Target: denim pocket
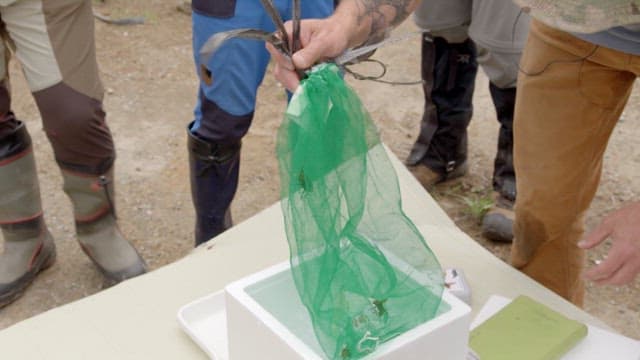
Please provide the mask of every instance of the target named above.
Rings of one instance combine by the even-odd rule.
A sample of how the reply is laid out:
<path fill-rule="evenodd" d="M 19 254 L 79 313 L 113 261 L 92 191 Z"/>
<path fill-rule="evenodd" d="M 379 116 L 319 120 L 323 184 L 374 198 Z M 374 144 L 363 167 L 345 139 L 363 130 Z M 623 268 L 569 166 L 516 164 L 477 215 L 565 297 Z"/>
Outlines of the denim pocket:
<path fill-rule="evenodd" d="M 229 18 L 235 16 L 235 12 L 236 4 L 237 0 L 192 0 L 192 7 L 193 11 L 197 12 L 202 15 L 214 17 L 219 18 Z"/>

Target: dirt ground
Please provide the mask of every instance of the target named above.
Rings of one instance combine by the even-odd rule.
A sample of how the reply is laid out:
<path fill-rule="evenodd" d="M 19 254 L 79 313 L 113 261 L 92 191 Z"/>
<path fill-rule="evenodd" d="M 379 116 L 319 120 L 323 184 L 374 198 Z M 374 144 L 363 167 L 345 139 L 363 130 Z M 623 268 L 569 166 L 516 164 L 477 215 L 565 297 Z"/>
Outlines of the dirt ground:
<path fill-rule="evenodd" d="M 179 0 L 109 0 L 95 5 L 101 12 L 112 17 L 145 16 L 144 25 L 116 26 L 97 22 L 96 38 L 101 74 L 106 90 L 105 105 L 118 152 L 116 164 L 117 201 L 121 227 L 142 254 L 151 269 L 156 269 L 188 254 L 193 245 L 193 210 L 189 192 L 185 126 L 192 118 L 197 84 L 191 57 L 190 17 L 175 10 Z M 76 243 L 70 203 L 62 192 L 60 173 L 53 160 L 51 148 L 43 132 L 35 104 L 29 94 L 17 63 L 11 65 L 14 110 L 30 129 L 34 142 L 46 220 L 56 241 L 59 256 L 56 264 L 40 275 L 22 298 L 0 311 L 0 329 L 47 310 L 101 291 L 104 281 Z M 475 112 L 470 131 L 470 172 L 465 178 L 433 188 L 431 193 L 460 227 L 502 259 L 506 259 L 509 245 L 489 243 L 480 236 L 477 211 L 488 198 L 493 157 L 495 153 L 497 126 L 485 75 L 480 73 L 474 98 Z M 244 142 L 239 191 L 232 208 L 234 219 L 238 223 L 277 201 L 279 197 L 278 173 L 275 152 L 275 136 L 285 105 L 284 90 L 268 74 L 260 91 L 254 124 Z M 637 84 L 632 98 L 612 138 L 607 152 L 601 186 L 587 217 L 587 228 L 592 228 L 602 216 L 627 201 L 638 199 L 640 191 L 640 146 L 634 146 L 640 137 L 640 92 Z M 423 104 L 421 89 L 417 86 L 394 86 L 348 79 L 358 92 L 380 128 L 382 138 L 398 157 L 405 159 L 417 134 Z M 620 288 L 588 286 L 585 309 L 627 336 L 640 339 L 640 278 L 630 285 Z M 388 65 L 388 79 L 399 81 L 419 80 L 419 36 L 414 37 L 383 49 L 375 56 Z M 590 266 L 606 253 L 607 245 L 589 253 Z M 408 22 L 397 33 L 415 31 Z"/>

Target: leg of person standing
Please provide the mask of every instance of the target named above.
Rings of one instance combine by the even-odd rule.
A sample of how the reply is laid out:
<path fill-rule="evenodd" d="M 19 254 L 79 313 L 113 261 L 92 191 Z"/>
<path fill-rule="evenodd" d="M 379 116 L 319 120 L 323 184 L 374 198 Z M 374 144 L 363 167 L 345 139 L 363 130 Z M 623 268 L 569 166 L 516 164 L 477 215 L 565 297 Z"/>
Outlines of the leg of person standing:
<path fill-rule="evenodd" d="M 425 104 L 419 135 L 406 162 L 412 172 L 425 187 L 464 175 L 467 168 L 467 128 L 472 116 L 472 100 L 477 70 L 476 49 L 474 43 L 468 38 L 468 26 L 471 19 L 472 4 L 470 0 L 428 0 L 422 2 L 414 14 L 414 21 L 423 31 L 421 59 L 421 72 Z"/>
<path fill-rule="evenodd" d="M 23 122 L 16 119 L 9 109 L 9 95 L 5 81 L 0 90 L 0 98 L 2 117 L 0 121 L 0 225 L 4 241 L 4 250 L 0 256 L 0 307 L 5 306 L 21 296 L 39 272 L 52 265 L 56 257 L 55 245 L 44 221 L 35 161 L 30 137 Z"/>
<path fill-rule="evenodd" d="M 94 44 L 92 5 L 90 0 L 22 0 L 0 8 L 6 43 L 14 48 L 41 115 L 45 131 L 54 151 L 55 160 L 61 169 L 64 181 L 64 190 L 71 200 L 75 218 L 77 238 L 83 250 L 110 282 L 117 282 L 141 274 L 147 270 L 144 262 L 135 249 L 122 235 L 116 223 L 113 183 L 114 146 L 102 106 L 102 87 L 99 79 Z M 20 295 L 39 271 L 51 263 L 55 255 L 54 245 L 43 220 L 36 171 L 28 133 L 23 123 L 15 118 L 10 108 L 10 100 L 5 65 L 0 100 L 1 123 L 0 140 L 0 179 L 2 194 L 0 204 L 0 219 L 5 239 L 5 251 L 0 262 L 0 299 L 11 300 Z"/>
<path fill-rule="evenodd" d="M 516 196 L 516 176 L 513 164 L 513 119 L 516 94 L 516 83 L 518 75 L 518 66 L 529 28 L 529 16 L 521 12 L 520 8 L 511 2 L 499 0 L 473 0 L 472 19 L 469 28 L 469 36 L 476 44 L 478 51 L 478 61 L 489 80 L 489 90 L 496 112 L 496 117 L 500 125 L 492 181 L 494 204 L 484 217 L 482 223 L 482 232 L 485 237 L 494 241 L 509 242 L 513 240 L 513 206 Z"/>
<path fill-rule="evenodd" d="M 274 31 L 275 27 L 259 1 L 243 0 L 224 0 L 218 1 L 194 0 L 192 4 L 193 10 L 193 45 L 196 70 L 199 74 L 204 67 L 212 74 L 210 78 L 201 76 L 197 104 L 194 112 L 195 120 L 188 125 L 188 140 L 192 197 L 196 213 L 195 244 L 199 245 L 229 228 L 231 224 L 230 205 L 236 193 L 238 182 L 241 140 L 248 130 L 253 118 L 257 89 L 262 81 L 269 58 L 263 42 L 234 38 L 223 45 L 207 64 L 201 64 L 198 55 L 199 49 L 210 36 L 218 32 L 241 28 L 252 28 Z M 307 18 L 313 17 L 324 18 L 333 12 L 333 0 L 302 2 L 301 16 Z M 274 2 L 283 18 L 290 18 L 292 0 L 278 0 Z"/>
<path fill-rule="evenodd" d="M 420 134 L 407 161 L 412 171 L 424 186 L 465 175 L 467 167 L 467 128 L 472 116 L 472 98 L 478 64 L 482 66 L 490 81 L 490 90 L 500 125 L 498 148 L 495 159 L 492 185 L 495 191 L 495 204 L 483 219 L 483 234 L 489 239 L 508 242 L 512 240 L 513 204 L 516 194 L 512 155 L 512 123 L 516 89 L 517 66 L 528 28 L 528 16 L 521 16 L 518 7 L 512 3 L 499 0 L 450 1 L 422 1 L 414 17 L 417 25 L 430 31 L 423 41 L 422 60 L 422 74 L 424 82 L 425 107 Z"/>
<path fill-rule="evenodd" d="M 599 185 L 604 152 L 609 138 L 629 97 L 634 81 L 640 73 L 640 64 L 631 61 L 631 55 L 594 45 L 561 31 L 552 28 L 532 20 L 531 30 L 521 61 L 522 72 L 518 82 L 518 95 L 515 108 L 514 143 L 515 168 L 518 175 L 514 241 L 510 259 L 514 266 L 576 305 L 582 305 L 584 296 L 584 281 L 581 274 L 585 264 L 585 254 L 577 245 L 584 232 L 583 219 Z"/>

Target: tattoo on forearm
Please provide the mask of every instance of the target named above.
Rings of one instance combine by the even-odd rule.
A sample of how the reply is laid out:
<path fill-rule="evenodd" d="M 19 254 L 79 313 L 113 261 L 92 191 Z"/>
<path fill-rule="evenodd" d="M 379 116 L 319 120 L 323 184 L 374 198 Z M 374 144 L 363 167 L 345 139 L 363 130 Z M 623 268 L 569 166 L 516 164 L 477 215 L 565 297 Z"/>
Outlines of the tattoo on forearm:
<path fill-rule="evenodd" d="M 371 29 L 369 34 L 367 43 L 372 43 L 380 41 L 384 39 L 388 31 L 399 24 L 407 18 L 410 12 L 407 8 L 412 4 L 413 0 L 357 0 L 357 4 L 361 9 L 360 14 L 357 19 L 359 24 L 367 18 L 371 19 Z M 386 18 L 381 9 L 385 7 L 393 8 L 395 13 L 394 17 L 390 19 Z"/>

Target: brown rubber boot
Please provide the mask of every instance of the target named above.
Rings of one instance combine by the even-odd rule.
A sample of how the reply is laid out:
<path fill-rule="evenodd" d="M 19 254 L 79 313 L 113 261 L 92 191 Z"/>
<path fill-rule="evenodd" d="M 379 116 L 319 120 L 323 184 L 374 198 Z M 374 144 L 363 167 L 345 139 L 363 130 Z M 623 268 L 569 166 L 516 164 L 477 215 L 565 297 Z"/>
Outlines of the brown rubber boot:
<path fill-rule="evenodd" d="M 484 215 L 482 223 L 482 235 L 491 241 L 510 243 L 513 239 L 513 224 L 515 216 L 513 209 L 513 201 L 505 198 L 495 191 L 494 197 L 495 199 L 493 207 Z"/>
<path fill-rule="evenodd" d="M 64 190 L 71 199 L 73 204 L 78 240 L 83 250 L 107 279 L 114 283 L 146 273 L 146 264 L 131 243 L 124 238 L 117 225 L 114 208 L 113 168 L 105 174 L 101 176 L 75 173 L 63 170 Z"/>
<path fill-rule="evenodd" d="M 4 240 L 4 250 L 0 257 L 0 307 L 4 307 L 18 298 L 23 294 L 39 272 L 49 267 L 54 263 L 56 255 L 55 246 L 43 220 L 39 188 L 30 138 L 23 123 L 14 119 L 3 123 L 4 129 L 4 135 L 0 137 L 0 226 Z M 10 121 L 12 128 L 6 131 Z"/>
<path fill-rule="evenodd" d="M 453 169 L 449 172 L 442 174 L 431 169 L 425 165 L 421 164 L 418 164 L 414 166 L 407 166 L 410 171 L 422 185 L 424 188 L 428 189 L 439 183 L 455 179 L 464 176 L 468 170 L 467 162 L 464 162 Z"/>

